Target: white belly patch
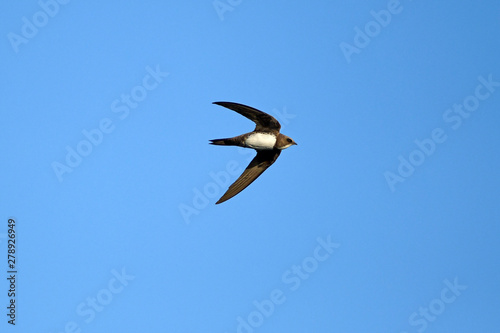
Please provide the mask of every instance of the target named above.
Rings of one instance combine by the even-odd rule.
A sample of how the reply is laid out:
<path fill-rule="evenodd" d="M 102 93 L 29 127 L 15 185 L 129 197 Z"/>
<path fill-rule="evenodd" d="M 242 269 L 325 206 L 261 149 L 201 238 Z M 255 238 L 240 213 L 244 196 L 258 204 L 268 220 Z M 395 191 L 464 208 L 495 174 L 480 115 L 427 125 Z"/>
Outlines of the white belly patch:
<path fill-rule="evenodd" d="M 276 138 L 274 135 L 262 133 L 257 133 L 250 135 L 246 140 L 246 145 L 251 148 L 261 150 L 269 150 L 273 149 L 276 142 Z"/>

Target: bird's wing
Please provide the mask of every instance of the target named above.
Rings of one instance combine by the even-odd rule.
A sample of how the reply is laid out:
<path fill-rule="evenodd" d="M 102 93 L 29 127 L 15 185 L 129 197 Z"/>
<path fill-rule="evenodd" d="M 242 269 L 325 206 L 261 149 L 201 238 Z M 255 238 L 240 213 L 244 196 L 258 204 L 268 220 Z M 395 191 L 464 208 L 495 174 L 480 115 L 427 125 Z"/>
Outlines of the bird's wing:
<path fill-rule="evenodd" d="M 246 117 L 256 123 L 255 131 L 279 131 L 281 127 L 280 123 L 276 119 L 270 115 L 266 113 L 251 107 L 241 104 L 230 102 L 215 102 L 212 104 L 216 104 L 230 109 Z"/>
<path fill-rule="evenodd" d="M 249 185 L 256 179 L 270 166 L 274 163 L 282 151 L 278 149 L 272 150 L 263 150 L 257 151 L 257 154 L 247 167 L 239 178 L 230 186 L 226 192 L 216 203 L 217 204 L 221 203 L 231 198 L 239 193 Z"/>

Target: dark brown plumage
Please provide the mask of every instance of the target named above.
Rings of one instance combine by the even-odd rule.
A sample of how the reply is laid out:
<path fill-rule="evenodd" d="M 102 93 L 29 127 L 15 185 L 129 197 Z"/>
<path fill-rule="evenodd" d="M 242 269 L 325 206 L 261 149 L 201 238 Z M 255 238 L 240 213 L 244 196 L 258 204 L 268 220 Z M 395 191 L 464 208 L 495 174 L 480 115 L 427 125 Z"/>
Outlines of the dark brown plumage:
<path fill-rule="evenodd" d="M 228 189 L 225 193 L 216 203 L 217 204 L 221 203 L 231 198 L 242 191 L 261 175 L 266 169 L 274 163 L 282 151 L 278 149 L 274 149 L 272 150 L 263 150 L 257 151 L 257 154 L 247 167 L 242 174 Z"/>
<path fill-rule="evenodd" d="M 256 125 L 254 131 L 231 138 L 218 139 L 210 140 L 210 144 L 216 145 L 237 146 L 256 149 L 257 154 L 247 167 L 242 174 L 229 188 L 226 192 L 216 203 L 217 204 L 224 202 L 238 194 L 256 179 L 270 166 L 274 163 L 279 156 L 282 150 L 296 144 L 292 139 L 278 132 L 282 126 L 275 118 L 268 114 L 254 108 L 241 104 L 229 102 L 214 102 L 214 104 L 220 105 L 230 109 L 244 116 L 253 121 Z"/>

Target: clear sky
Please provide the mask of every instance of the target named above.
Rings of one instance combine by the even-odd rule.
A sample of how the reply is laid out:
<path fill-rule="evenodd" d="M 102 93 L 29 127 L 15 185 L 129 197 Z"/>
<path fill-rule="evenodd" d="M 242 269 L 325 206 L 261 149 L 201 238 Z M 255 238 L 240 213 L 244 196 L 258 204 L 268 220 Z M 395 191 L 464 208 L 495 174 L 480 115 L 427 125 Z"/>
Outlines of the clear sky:
<path fill-rule="evenodd" d="M 0 332 L 356 332 L 498 332 L 500 311 L 500 178 L 499 174 L 500 110 L 500 1 L 441 2 L 420 0 L 342 1 L 153 1 L 112 4 L 94 1 L 28 0 L 0 4 L 2 96 L 0 100 L 2 158 L 0 248 L 1 266 Z M 208 145 L 208 140 L 251 132 L 255 124 L 234 112 L 213 104 L 214 100 L 244 103 L 274 115 L 282 123 L 282 132 L 299 143 L 283 152 L 277 162 L 243 192 L 221 205 L 214 204 L 254 156 L 254 150 Z M 15 219 L 15 297 L 9 297 L 10 284 L 7 261 L 8 218 Z M 15 303 L 15 327 L 8 323 L 11 300 Z"/>

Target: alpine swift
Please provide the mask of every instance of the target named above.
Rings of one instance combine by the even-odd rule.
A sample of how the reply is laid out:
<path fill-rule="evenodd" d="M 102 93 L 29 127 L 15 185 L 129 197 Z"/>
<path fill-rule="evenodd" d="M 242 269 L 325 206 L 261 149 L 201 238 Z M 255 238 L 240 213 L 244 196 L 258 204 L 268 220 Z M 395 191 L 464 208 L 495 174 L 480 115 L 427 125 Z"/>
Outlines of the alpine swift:
<path fill-rule="evenodd" d="M 256 125 L 254 131 L 231 138 L 217 139 L 211 140 L 210 144 L 216 145 L 237 146 L 255 149 L 257 154 L 237 180 L 232 184 L 221 198 L 215 203 L 218 204 L 224 202 L 238 194 L 256 179 L 269 167 L 276 161 L 282 150 L 297 144 L 294 140 L 289 137 L 279 133 L 281 126 L 279 122 L 273 117 L 266 113 L 251 107 L 241 104 L 229 102 L 213 102 L 216 104 L 230 109 L 240 114 L 253 121 Z"/>

